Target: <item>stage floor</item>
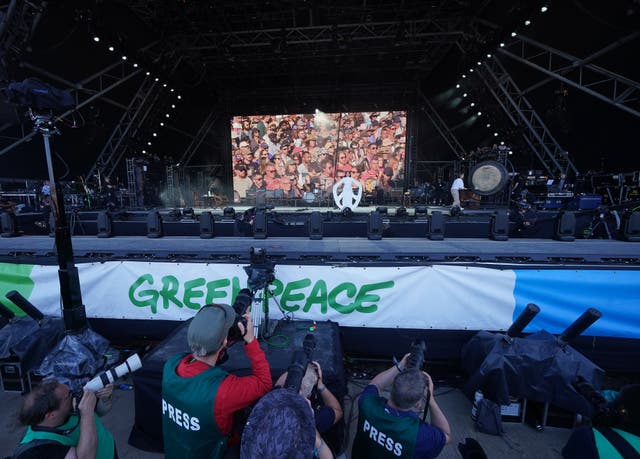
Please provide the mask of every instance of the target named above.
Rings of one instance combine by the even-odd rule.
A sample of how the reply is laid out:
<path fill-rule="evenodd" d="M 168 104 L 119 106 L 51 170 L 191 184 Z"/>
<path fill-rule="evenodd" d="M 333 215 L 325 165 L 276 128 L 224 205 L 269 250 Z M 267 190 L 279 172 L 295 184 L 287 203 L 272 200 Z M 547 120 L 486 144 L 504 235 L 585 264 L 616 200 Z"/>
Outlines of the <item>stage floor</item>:
<path fill-rule="evenodd" d="M 172 236 L 153 239 L 139 236 L 121 236 L 110 238 L 98 238 L 94 236 L 74 236 L 72 240 L 74 255 L 78 261 L 91 261 L 109 259 L 155 259 L 159 261 L 175 260 L 184 261 L 192 260 L 221 262 L 248 261 L 249 248 L 254 247 L 264 248 L 276 263 L 355 263 L 413 264 L 448 263 L 561 264 L 589 264 L 623 266 L 637 269 L 640 264 L 640 244 L 614 240 L 577 239 L 571 243 L 547 239 L 532 239 L 512 238 L 507 241 L 494 241 L 487 238 L 446 238 L 441 241 L 433 241 L 425 238 L 384 238 L 377 241 L 359 237 L 312 240 L 307 238 L 271 237 L 264 239 L 255 239 L 248 237 L 221 237 L 210 239 L 185 236 Z M 0 262 L 30 262 L 33 258 L 50 265 L 56 263 L 54 239 L 48 236 L 22 236 L 11 238 L 0 238 Z"/>

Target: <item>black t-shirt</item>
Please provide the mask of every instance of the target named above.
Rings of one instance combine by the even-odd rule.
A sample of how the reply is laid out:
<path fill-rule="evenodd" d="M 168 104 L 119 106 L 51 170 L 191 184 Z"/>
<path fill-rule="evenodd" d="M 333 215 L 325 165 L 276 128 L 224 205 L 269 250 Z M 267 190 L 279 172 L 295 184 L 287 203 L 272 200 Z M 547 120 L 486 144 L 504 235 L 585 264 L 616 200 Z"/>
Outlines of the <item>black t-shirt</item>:
<path fill-rule="evenodd" d="M 66 446 L 59 443 L 52 443 L 54 442 L 35 446 L 26 450 L 16 458 L 19 459 L 64 459 L 70 448 L 70 446 Z"/>

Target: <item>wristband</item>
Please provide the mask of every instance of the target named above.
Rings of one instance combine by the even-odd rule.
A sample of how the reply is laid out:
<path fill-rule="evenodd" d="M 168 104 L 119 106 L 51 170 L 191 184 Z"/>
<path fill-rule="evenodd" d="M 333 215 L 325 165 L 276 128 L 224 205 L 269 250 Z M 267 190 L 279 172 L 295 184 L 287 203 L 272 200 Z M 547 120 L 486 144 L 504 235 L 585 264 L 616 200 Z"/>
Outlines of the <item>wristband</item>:
<path fill-rule="evenodd" d="M 322 438 L 318 447 L 314 448 L 313 452 L 313 456 L 315 457 L 319 457 L 319 454 L 322 449 L 324 445 L 324 443 Z"/>

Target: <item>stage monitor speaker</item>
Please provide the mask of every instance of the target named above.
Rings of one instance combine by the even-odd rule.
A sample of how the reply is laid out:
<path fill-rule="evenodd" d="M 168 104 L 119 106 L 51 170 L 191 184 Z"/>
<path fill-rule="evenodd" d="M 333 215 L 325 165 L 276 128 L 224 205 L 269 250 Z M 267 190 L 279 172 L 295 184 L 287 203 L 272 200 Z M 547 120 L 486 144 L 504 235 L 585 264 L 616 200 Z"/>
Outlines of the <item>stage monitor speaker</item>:
<path fill-rule="evenodd" d="M 264 351 L 271 370 L 271 375 L 274 383 L 290 365 L 294 351 L 302 349 L 303 340 L 309 332 L 316 337 L 316 347 L 312 358 L 321 364 L 324 383 L 339 401 L 347 394 L 339 326 L 334 322 L 291 321 L 278 321 L 272 336 L 268 341 L 260 340 L 260 346 Z M 129 444 L 137 448 L 147 451 L 162 452 L 163 446 L 161 407 L 162 374 L 165 361 L 174 354 L 190 352 L 187 340 L 187 332 L 189 321 L 185 321 L 176 328 L 173 333 L 144 357 L 142 368 L 132 374 L 135 393 L 135 421 L 129 437 Z M 240 376 L 251 375 L 251 363 L 246 354 L 242 343 L 238 343 L 228 348 L 229 359 L 220 366 L 230 373 Z"/>
<path fill-rule="evenodd" d="M 309 239 L 314 240 L 321 240 L 323 237 L 323 233 L 324 221 L 322 216 L 320 212 L 314 210 L 310 215 L 308 223 Z"/>
<path fill-rule="evenodd" d="M 14 237 L 19 235 L 17 229 L 16 216 L 11 212 L 3 212 L 0 216 L 0 237 Z"/>
<path fill-rule="evenodd" d="M 369 240 L 382 240 L 383 226 L 382 217 L 379 211 L 374 211 L 369 214 L 367 229 L 367 236 Z"/>
<path fill-rule="evenodd" d="M 623 234 L 624 240 L 631 242 L 640 242 L 640 212 L 636 211 L 628 215 L 625 220 L 624 225 Z"/>
<path fill-rule="evenodd" d="M 490 239 L 497 241 L 508 241 L 509 225 L 508 214 L 506 210 L 501 210 L 494 213 L 491 218 L 490 229 Z"/>
<path fill-rule="evenodd" d="M 162 218 L 159 212 L 156 210 L 148 213 L 147 218 L 147 238 L 159 238 L 163 236 L 163 231 Z"/>
<path fill-rule="evenodd" d="M 571 242 L 575 240 L 575 232 L 576 222 L 575 215 L 571 212 L 567 212 L 563 211 L 558 213 L 556 222 L 555 233 L 555 239 L 560 241 Z"/>
<path fill-rule="evenodd" d="M 433 211 L 429 218 L 429 232 L 428 236 L 430 240 L 444 240 L 444 219 L 443 215 L 441 211 Z"/>
<path fill-rule="evenodd" d="M 113 236 L 113 232 L 112 217 L 110 213 L 106 211 L 100 211 L 97 216 L 97 238 L 109 238 Z"/>
<path fill-rule="evenodd" d="M 267 214 L 262 210 L 260 210 L 255 213 L 253 224 L 253 239 L 267 239 Z"/>
<path fill-rule="evenodd" d="M 201 213 L 199 221 L 200 229 L 200 239 L 212 239 L 215 235 L 215 222 L 213 214 L 209 211 L 205 211 Z"/>

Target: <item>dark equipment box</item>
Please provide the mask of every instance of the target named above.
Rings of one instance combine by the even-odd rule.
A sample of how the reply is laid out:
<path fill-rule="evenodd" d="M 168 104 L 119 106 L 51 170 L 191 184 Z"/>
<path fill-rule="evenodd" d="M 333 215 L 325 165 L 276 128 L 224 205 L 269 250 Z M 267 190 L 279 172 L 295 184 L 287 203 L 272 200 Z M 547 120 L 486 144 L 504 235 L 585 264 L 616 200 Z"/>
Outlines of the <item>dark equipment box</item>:
<path fill-rule="evenodd" d="M 602 205 L 602 195 L 580 195 L 574 197 L 571 202 L 569 208 L 573 210 L 585 210 L 596 209 Z"/>

